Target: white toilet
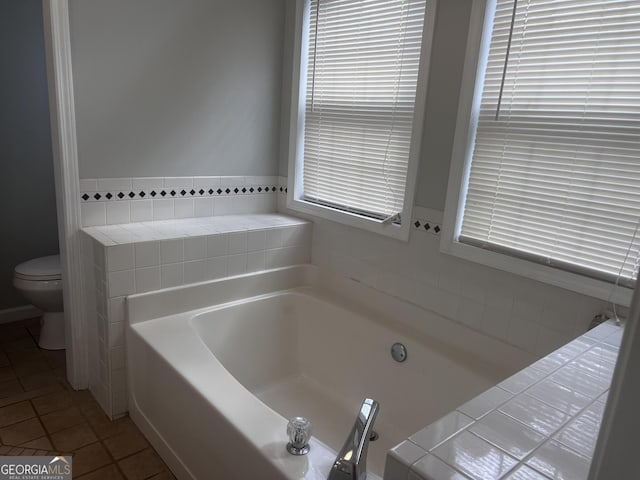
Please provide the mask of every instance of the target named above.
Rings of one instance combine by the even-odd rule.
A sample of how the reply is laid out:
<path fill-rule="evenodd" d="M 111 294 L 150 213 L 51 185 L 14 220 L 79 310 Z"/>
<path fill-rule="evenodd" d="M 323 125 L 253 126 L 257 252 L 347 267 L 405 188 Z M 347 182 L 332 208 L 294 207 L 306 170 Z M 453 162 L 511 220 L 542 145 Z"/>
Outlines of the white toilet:
<path fill-rule="evenodd" d="M 60 255 L 52 255 L 33 259 L 15 266 L 13 284 L 23 297 L 36 307 L 43 311 L 39 341 L 39 346 L 44 349 L 51 350 L 65 349 L 65 333 Z"/>

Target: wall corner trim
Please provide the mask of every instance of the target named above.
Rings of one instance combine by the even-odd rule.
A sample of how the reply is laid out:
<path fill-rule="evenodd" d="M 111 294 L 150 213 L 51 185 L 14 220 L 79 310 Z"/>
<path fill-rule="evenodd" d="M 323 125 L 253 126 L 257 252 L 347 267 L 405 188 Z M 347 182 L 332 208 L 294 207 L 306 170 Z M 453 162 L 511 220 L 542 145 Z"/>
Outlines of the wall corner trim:
<path fill-rule="evenodd" d="M 82 277 L 80 233 L 81 224 L 80 211 L 78 200 L 80 193 L 71 53 L 68 0 L 43 0 L 43 13 L 52 140 L 60 252 L 62 265 L 67 353 L 67 371 L 68 379 L 74 389 L 86 389 L 88 385 L 88 343 L 87 326 L 84 319 L 85 304 Z"/>

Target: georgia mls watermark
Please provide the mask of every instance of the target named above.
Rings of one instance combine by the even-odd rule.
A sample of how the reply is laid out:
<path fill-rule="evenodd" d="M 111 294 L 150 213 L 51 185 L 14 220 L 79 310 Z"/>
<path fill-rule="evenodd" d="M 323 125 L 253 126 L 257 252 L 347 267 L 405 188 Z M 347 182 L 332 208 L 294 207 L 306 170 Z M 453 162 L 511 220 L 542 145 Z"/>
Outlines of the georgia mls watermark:
<path fill-rule="evenodd" d="M 2 456 L 0 459 L 0 480 L 72 480 L 72 456 Z"/>

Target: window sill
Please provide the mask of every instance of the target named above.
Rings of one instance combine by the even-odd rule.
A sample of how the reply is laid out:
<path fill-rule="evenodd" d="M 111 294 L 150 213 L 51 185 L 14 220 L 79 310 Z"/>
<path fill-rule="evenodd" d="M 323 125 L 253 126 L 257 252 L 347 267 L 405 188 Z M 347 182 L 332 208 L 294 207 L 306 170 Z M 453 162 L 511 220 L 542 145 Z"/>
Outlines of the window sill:
<path fill-rule="evenodd" d="M 352 213 L 332 208 L 293 198 L 291 191 L 294 189 L 290 186 L 287 198 L 287 208 L 294 211 L 332 221 L 338 223 L 400 240 L 406 242 L 409 240 L 411 209 L 406 207 L 401 214 L 401 218 L 404 219 L 402 225 L 394 224 L 385 225 L 381 221 Z"/>
<path fill-rule="evenodd" d="M 468 245 L 453 240 L 451 233 L 445 231 L 441 240 L 440 248 L 441 252 L 493 268 L 511 273 L 578 293 L 624 306 L 629 306 L 632 299 L 633 289 L 614 285 L 610 283 L 545 265 Z"/>

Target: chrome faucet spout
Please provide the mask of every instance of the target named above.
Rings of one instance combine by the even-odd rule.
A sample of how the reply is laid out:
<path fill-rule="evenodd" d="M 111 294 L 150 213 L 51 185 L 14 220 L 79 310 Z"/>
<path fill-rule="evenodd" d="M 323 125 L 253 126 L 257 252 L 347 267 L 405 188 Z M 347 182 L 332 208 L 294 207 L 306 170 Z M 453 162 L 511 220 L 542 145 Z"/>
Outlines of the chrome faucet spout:
<path fill-rule="evenodd" d="M 375 419 L 379 410 L 379 403 L 372 399 L 366 398 L 363 402 L 353 427 L 345 443 L 336 458 L 327 480 L 366 480 L 366 463 L 369 441 L 372 431 Z"/>

